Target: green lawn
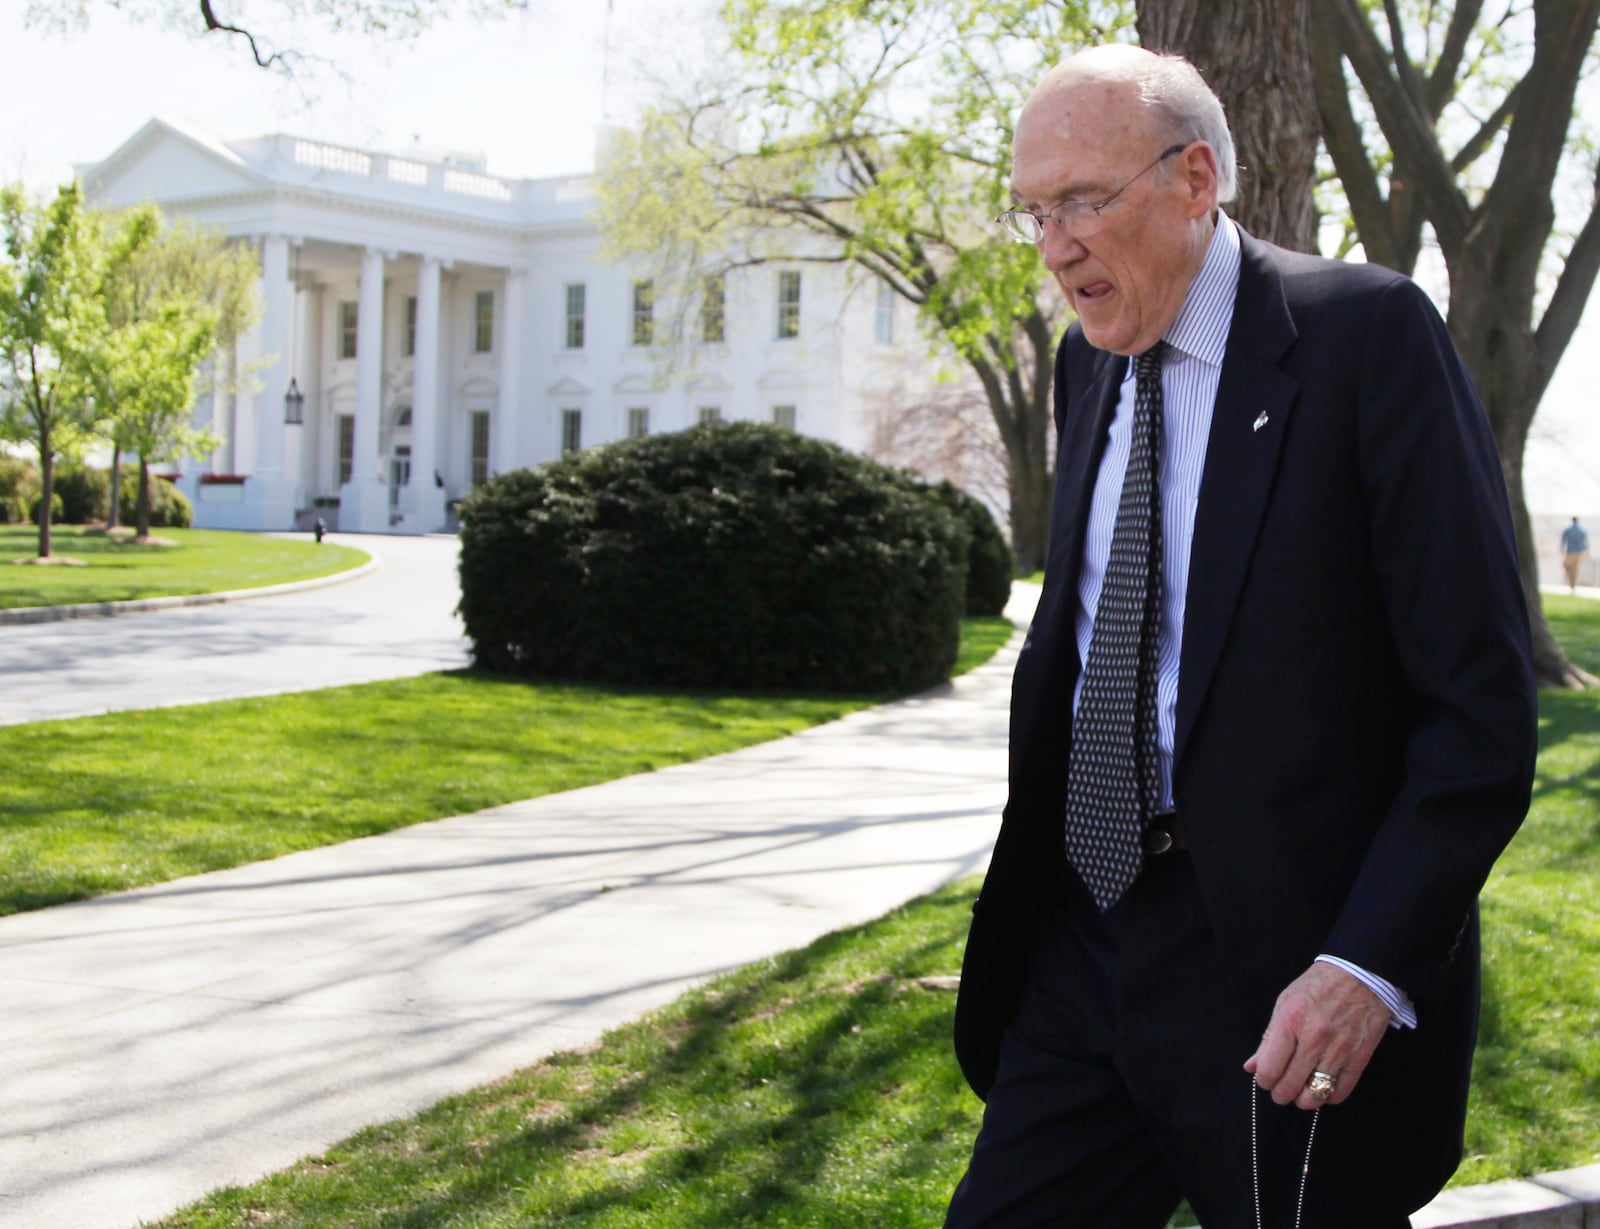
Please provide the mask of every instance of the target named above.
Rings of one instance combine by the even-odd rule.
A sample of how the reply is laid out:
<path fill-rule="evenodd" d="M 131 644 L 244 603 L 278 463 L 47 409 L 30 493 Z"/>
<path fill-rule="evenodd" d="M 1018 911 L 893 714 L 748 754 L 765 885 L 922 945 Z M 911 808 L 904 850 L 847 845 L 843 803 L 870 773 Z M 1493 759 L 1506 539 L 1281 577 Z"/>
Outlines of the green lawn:
<path fill-rule="evenodd" d="M 260 1223 L 287 1229 L 553 1227 L 568 1229 L 753 1229 L 768 1226 L 849 1229 L 937 1225 L 977 1125 L 979 1107 L 960 1081 L 949 1047 L 951 992 L 977 882 L 970 879 L 873 922 L 733 974 L 579 1052 L 563 1054 L 410 1118 L 373 1128 L 248 1188 L 224 1190 L 160 1223 L 162 1229 L 210 1229 Z M 1546 693 L 1542 697 L 1540 774 L 1533 811 L 1485 893 L 1487 1004 L 1469 1132 L 1469 1159 L 1454 1180 L 1458 1186 L 1600 1160 L 1600 1003 L 1600 694 Z M 1600 668 L 1600 604 L 1548 599 L 1557 635 L 1591 671 Z"/>
<path fill-rule="evenodd" d="M 367 561 L 367 554 L 352 547 L 249 533 L 207 530 L 161 529 L 153 532 L 177 542 L 177 546 L 141 545 L 81 526 L 58 526 L 52 528 L 52 554 L 81 560 L 85 566 L 13 565 L 12 560 L 33 558 L 37 553 L 37 528 L 30 526 L 0 525 L 0 609 L 90 603 L 246 589 L 320 577 L 351 569 Z"/>
<path fill-rule="evenodd" d="M 0 915 L 271 857 L 692 760 L 796 732 L 882 700 L 883 696 L 809 697 L 637 692 L 572 685 L 535 685 L 467 671 L 280 696 L 0 727 L 0 815 Z M 967 619 L 958 671 L 987 659 L 1011 636 L 1012 626 L 1003 619 Z"/>
<path fill-rule="evenodd" d="M 1600 955 L 1600 693 L 1546 690 L 1540 696 L 1540 755 L 1530 816 L 1492 875 L 1483 897 L 1485 996 L 1465 1161 L 1456 1181 L 1471 1183 L 1600 1161 Z M 1543 601 L 1556 636 L 1577 663 L 1600 675 L 1600 602 L 1548 594 Z"/>

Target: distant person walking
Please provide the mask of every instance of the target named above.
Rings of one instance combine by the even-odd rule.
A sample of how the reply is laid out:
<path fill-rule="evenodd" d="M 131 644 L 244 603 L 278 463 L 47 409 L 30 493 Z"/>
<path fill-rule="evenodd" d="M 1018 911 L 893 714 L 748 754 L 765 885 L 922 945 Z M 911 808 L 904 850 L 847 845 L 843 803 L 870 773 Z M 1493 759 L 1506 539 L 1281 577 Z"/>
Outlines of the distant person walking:
<path fill-rule="evenodd" d="M 1561 537 L 1561 547 L 1565 575 L 1570 591 L 1575 591 L 1580 564 L 1589 547 L 1588 536 L 1585 529 L 1581 525 L 1578 517 L 1574 516 L 1570 525 L 1563 530 Z"/>

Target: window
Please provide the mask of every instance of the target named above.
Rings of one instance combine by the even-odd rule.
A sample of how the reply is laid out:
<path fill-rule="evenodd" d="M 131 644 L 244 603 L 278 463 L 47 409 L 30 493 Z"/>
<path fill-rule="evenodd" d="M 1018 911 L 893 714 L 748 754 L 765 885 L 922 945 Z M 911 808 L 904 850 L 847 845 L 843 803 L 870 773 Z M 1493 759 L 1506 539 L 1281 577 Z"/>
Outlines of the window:
<path fill-rule="evenodd" d="M 772 422 L 779 427 L 791 431 L 796 430 L 796 407 L 790 403 L 785 405 L 776 405 L 772 407 Z"/>
<path fill-rule="evenodd" d="M 565 346 L 569 349 L 582 349 L 584 345 L 586 297 L 586 287 L 584 283 L 573 283 L 565 286 L 566 305 L 565 316 Z"/>
<path fill-rule="evenodd" d="M 470 484 L 475 487 L 487 482 L 489 475 L 490 431 L 490 414 L 486 411 L 472 411 L 471 419 Z"/>
<path fill-rule="evenodd" d="M 641 438 L 649 435 L 649 409 L 642 407 L 633 407 L 628 409 L 627 434 L 629 438 Z"/>
<path fill-rule="evenodd" d="M 407 296 L 405 304 L 405 336 L 403 354 L 407 357 L 415 356 L 416 344 L 417 314 L 417 296 Z"/>
<path fill-rule="evenodd" d="M 714 406 L 702 406 L 697 408 L 697 422 L 702 425 L 709 425 L 718 423 L 722 421 L 720 407 Z"/>
<path fill-rule="evenodd" d="M 476 292 L 474 306 L 474 353 L 491 353 L 493 346 L 494 316 L 494 294 L 491 289 Z"/>
<path fill-rule="evenodd" d="M 341 359 L 354 359 L 357 355 L 358 315 L 358 303 L 354 301 L 340 301 L 338 305 L 338 316 L 340 332 L 339 348 L 338 352 Z"/>
<path fill-rule="evenodd" d="M 337 421 L 338 431 L 338 482 L 341 486 L 351 481 L 353 470 L 354 438 L 355 432 L 355 416 L 348 414 L 340 414 Z"/>
<path fill-rule="evenodd" d="M 875 323 L 875 340 L 879 345 L 892 345 L 894 341 L 894 321 L 895 291 L 887 282 L 880 282 L 877 292 Z"/>
<path fill-rule="evenodd" d="M 784 271 L 779 273 L 777 335 L 778 339 L 791 339 L 800 335 L 800 314 L 801 274 L 797 271 Z"/>
<path fill-rule="evenodd" d="M 649 280 L 640 280 L 633 282 L 632 334 L 632 344 L 636 346 L 647 346 L 653 342 L 653 282 Z"/>
<path fill-rule="evenodd" d="M 562 450 L 563 454 L 578 451 L 582 446 L 582 414 L 580 409 L 562 409 Z"/>
<path fill-rule="evenodd" d="M 707 343 L 719 343 L 725 341 L 725 311 L 726 301 L 724 276 L 719 274 L 705 277 L 701 309 L 701 340 Z"/>

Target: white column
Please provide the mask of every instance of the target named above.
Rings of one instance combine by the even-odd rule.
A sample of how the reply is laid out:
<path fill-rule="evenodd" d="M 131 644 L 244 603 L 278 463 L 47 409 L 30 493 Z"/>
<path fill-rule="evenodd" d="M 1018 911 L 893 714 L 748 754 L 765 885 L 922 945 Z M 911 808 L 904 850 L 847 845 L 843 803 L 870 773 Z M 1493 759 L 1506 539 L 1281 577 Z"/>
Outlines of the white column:
<path fill-rule="evenodd" d="M 255 472 L 260 477 L 279 476 L 283 469 L 284 398 L 288 383 L 288 354 L 291 331 L 292 296 L 289 281 L 289 241 L 283 235 L 268 235 L 262 244 L 263 311 L 261 321 L 263 366 L 258 376 L 260 383 L 256 416 L 257 446 Z"/>
<path fill-rule="evenodd" d="M 435 482 L 437 463 L 441 262 L 435 257 L 423 256 L 418 274 L 412 408 L 412 465 L 406 528 L 422 533 L 443 528 L 445 493 Z"/>
<path fill-rule="evenodd" d="M 528 279 L 526 269 L 510 268 L 505 278 L 498 398 L 491 420 L 491 473 L 502 473 L 518 467 L 518 436 L 520 404 L 522 334 Z"/>
<path fill-rule="evenodd" d="M 243 505 L 236 504 L 221 520 L 201 519 L 209 527 L 286 530 L 294 528 L 296 489 L 284 466 L 284 395 L 288 385 L 293 302 L 289 276 L 290 239 L 282 235 L 266 235 L 261 244 L 263 311 L 259 331 L 259 382 L 254 405 L 255 454 L 243 495 Z"/>
<path fill-rule="evenodd" d="M 382 250 L 368 249 L 363 253 L 358 304 L 356 398 L 351 480 L 341 489 L 339 525 L 341 530 L 368 533 L 389 531 L 387 477 L 379 452 L 382 387 L 383 300 L 386 258 Z"/>

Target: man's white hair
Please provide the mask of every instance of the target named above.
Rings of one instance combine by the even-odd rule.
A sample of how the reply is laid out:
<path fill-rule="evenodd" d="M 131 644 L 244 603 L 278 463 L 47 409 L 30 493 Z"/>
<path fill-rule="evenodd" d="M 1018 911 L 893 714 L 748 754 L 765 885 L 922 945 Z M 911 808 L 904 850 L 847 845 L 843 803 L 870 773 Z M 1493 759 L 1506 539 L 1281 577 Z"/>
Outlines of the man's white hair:
<path fill-rule="evenodd" d="M 1213 148 L 1218 162 L 1218 203 L 1227 203 L 1235 198 L 1237 187 L 1235 147 L 1222 104 L 1200 73 L 1188 60 L 1176 55 L 1158 54 L 1153 62 L 1139 74 L 1138 96 L 1169 135 L 1169 142 L 1204 140 Z"/>

